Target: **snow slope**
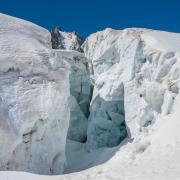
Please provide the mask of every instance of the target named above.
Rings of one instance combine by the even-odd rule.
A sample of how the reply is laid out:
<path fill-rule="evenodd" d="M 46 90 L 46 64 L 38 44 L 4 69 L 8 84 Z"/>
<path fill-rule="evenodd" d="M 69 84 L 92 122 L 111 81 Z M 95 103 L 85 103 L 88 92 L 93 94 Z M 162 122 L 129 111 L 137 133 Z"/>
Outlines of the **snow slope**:
<path fill-rule="evenodd" d="M 92 83 L 94 87 L 90 107 L 90 114 L 88 118 L 87 133 L 87 140 L 85 144 L 68 140 L 66 148 L 67 164 L 65 169 L 65 173 L 74 172 L 69 174 L 50 176 L 37 175 L 23 172 L 3 171 L 0 172 L 0 180 L 19 180 L 23 179 L 32 180 L 122 180 L 180 180 L 180 133 L 179 129 L 180 125 L 180 114 L 179 110 L 180 102 L 179 85 L 180 49 L 180 34 L 135 28 L 122 30 L 114 30 L 109 28 L 93 34 L 88 37 L 83 45 L 85 58 L 78 54 L 80 60 L 69 57 L 74 57 L 75 52 L 55 50 L 58 61 L 62 59 L 70 63 L 70 71 L 75 77 L 79 74 L 89 74 Z M 79 84 L 86 84 L 85 89 L 89 89 L 89 81 L 87 77 L 83 82 L 71 77 L 74 81 L 69 84 L 74 86 L 71 92 L 74 96 L 77 102 L 77 98 L 73 89 L 79 89 Z M 79 101 L 75 106 L 75 114 L 79 112 L 84 113 L 85 111 L 81 107 Z M 88 61 L 88 71 L 81 70 Z M 84 92 L 80 96 L 84 99 Z M 83 129 L 87 128 L 81 124 Z"/>
<path fill-rule="evenodd" d="M 179 35 L 178 33 L 172 33 L 161 31 L 162 32 L 154 31 L 151 32 L 145 33 L 142 35 L 142 38 L 146 43 L 147 44 L 155 49 L 157 49 L 167 51 L 176 51 L 176 52 L 180 50 L 180 43 L 178 39 L 176 39 L 180 36 Z"/>

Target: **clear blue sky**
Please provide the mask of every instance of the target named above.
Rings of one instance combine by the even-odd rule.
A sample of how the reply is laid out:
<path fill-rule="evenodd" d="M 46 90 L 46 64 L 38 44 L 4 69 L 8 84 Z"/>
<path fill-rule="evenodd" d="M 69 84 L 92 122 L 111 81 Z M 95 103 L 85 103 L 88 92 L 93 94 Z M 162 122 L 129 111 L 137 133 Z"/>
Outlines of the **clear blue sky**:
<path fill-rule="evenodd" d="M 21 18 L 31 21 L 50 30 L 58 25 L 66 31 L 76 31 L 85 36 L 89 34 L 103 29 L 107 27 L 111 27 L 117 29 L 122 29 L 128 27 L 143 27 L 176 32 L 180 32 L 180 0 L 0 0 L 0 12 Z"/>

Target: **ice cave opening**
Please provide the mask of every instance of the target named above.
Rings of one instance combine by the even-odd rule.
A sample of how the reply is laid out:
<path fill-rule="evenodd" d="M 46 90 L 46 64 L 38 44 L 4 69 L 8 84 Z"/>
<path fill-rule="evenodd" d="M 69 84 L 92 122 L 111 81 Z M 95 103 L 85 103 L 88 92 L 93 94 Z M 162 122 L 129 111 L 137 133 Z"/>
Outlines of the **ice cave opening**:
<path fill-rule="evenodd" d="M 70 122 L 70 127 L 78 133 L 84 129 L 85 134 L 82 139 L 74 138 L 72 136 L 68 136 L 67 140 L 66 149 L 66 155 L 67 161 L 65 169 L 64 174 L 81 171 L 89 168 L 94 166 L 102 164 L 109 160 L 119 149 L 122 145 L 126 143 L 128 132 L 125 121 L 124 98 L 124 87 L 122 92 L 120 92 L 121 95 L 119 99 L 110 101 L 106 101 L 98 95 L 95 99 L 90 99 L 91 103 L 89 103 L 89 114 L 88 118 L 83 120 L 87 120 L 87 127 L 81 125 L 81 129 L 76 125 L 79 120 L 82 122 L 82 119 L 77 120 L 74 127 L 72 120 L 72 118 Z M 72 132 L 72 130 L 69 129 L 69 132 Z M 83 113 L 81 111 L 79 114 Z M 77 128 L 76 131 L 74 128 Z M 81 108 L 77 109 L 80 110 Z"/>

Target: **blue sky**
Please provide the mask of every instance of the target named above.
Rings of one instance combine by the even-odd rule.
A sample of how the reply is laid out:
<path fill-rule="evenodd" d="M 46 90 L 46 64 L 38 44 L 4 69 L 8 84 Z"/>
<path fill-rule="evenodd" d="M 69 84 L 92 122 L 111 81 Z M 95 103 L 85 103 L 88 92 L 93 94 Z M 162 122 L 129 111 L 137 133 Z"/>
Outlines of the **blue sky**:
<path fill-rule="evenodd" d="M 121 29 L 129 27 L 144 27 L 149 28 L 176 32 L 180 32 L 180 0 L 0 0 L 0 12 L 21 18 L 31 21 L 50 30 L 58 25 L 66 31 L 76 31 L 85 36 L 89 35 L 89 34 L 103 29 L 107 27 L 111 27 L 117 29 Z"/>

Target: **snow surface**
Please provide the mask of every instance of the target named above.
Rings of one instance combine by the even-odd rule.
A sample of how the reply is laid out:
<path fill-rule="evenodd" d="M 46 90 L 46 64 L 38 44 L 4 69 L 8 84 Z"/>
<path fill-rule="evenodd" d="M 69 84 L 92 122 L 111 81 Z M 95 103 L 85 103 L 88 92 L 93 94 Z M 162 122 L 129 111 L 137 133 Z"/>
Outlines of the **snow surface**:
<path fill-rule="evenodd" d="M 97 165 L 102 164 L 110 159 L 116 152 L 118 148 L 118 147 L 109 148 L 105 147 L 97 149 L 91 152 L 87 152 L 86 148 L 84 144 L 85 143 L 81 143 L 74 141 L 69 140 L 68 139 L 66 148 L 67 148 L 66 154 L 67 158 L 67 165 L 64 172 L 65 174 L 74 172 L 78 172 Z"/>
<path fill-rule="evenodd" d="M 142 29 L 133 28 L 120 31 L 109 29 L 90 35 L 84 44 L 85 57 L 88 59 L 91 80 L 94 86 L 93 95 L 90 106 L 90 116 L 88 120 L 87 142 L 84 144 L 68 140 L 66 148 L 67 163 L 65 173 L 74 172 L 69 174 L 50 176 L 37 175 L 23 172 L 3 171 L 0 172 L 0 180 L 77 180 L 169 180 L 180 180 L 180 133 L 179 129 L 180 125 L 180 113 L 179 109 L 180 103 L 179 87 L 180 89 L 179 79 L 180 55 L 179 50 L 180 34 Z M 122 128 L 117 129 L 121 123 L 116 119 L 125 113 L 125 119 L 129 136 L 116 147 L 108 148 L 106 147 L 116 135 L 123 132 Z M 67 50 L 57 53 L 57 57 L 63 57 L 65 52 L 67 59 L 74 54 Z M 109 124 L 113 124 L 117 130 L 114 134 L 109 133 Z M 118 111 L 114 112 L 116 106 L 125 112 Z M 107 105 L 114 103 L 112 108 Z M 73 63 L 72 57 L 68 59 Z M 117 102 L 123 102 L 120 106 Z M 84 67 L 82 63 L 78 63 L 78 67 L 80 64 Z M 78 80 L 75 84 L 79 84 Z M 110 112 L 107 116 L 108 110 Z"/>
<path fill-rule="evenodd" d="M 173 33 L 161 31 L 154 31 L 150 32 L 147 32 L 141 35 L 142 39 L 146 42 L 146 44 L 154 48 L 155 49 L 157 49 L 165 51 L 172 51 L 176 52 L 180 50 L 180 44 L 179 37 L 180 35 L 177 33 Z"/>

